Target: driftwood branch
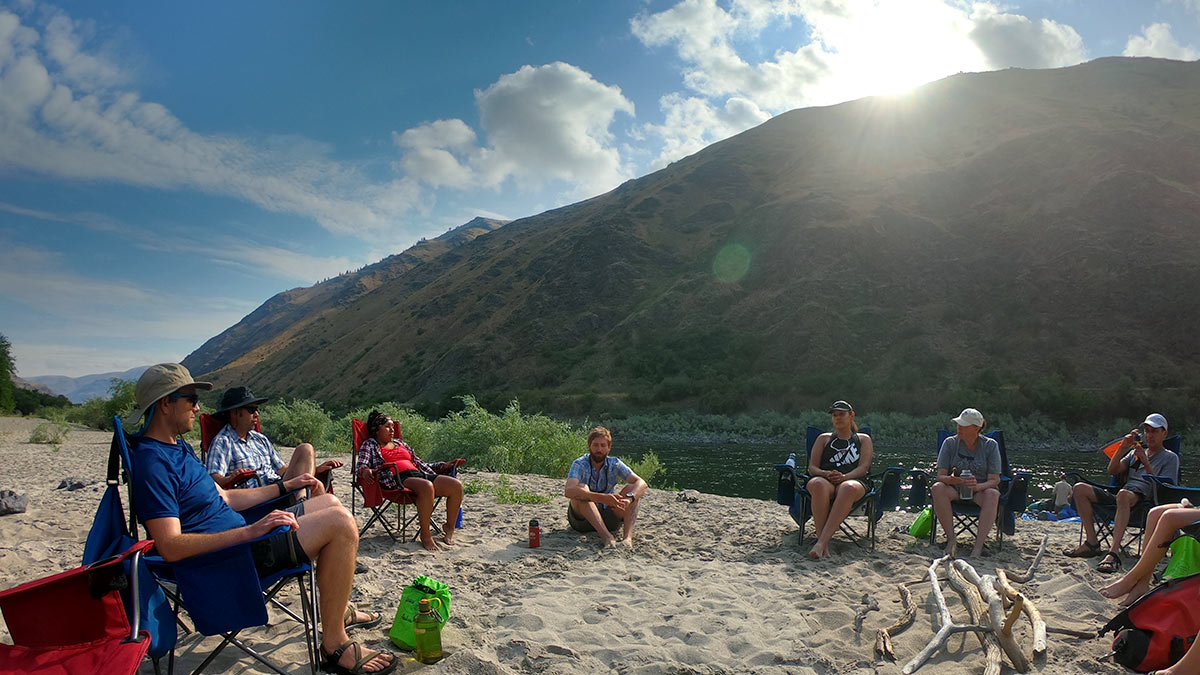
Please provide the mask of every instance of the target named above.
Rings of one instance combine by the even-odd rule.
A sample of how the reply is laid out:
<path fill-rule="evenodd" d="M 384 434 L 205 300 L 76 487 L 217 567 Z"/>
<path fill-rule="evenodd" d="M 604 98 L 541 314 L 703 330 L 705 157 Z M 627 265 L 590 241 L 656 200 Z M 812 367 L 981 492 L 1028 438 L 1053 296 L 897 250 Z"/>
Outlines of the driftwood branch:
<path fill-rule="evenodd" d="M 997 580 L 993 575 L 980 576 L 972 566 L 962 560 L 956 560 L 951 564 L 959 570 L 968 581 L 977 587 L 988 608 L 987 627 L 996 635 L 1001 647 L 1017 672 L 1027 672 L 1030 666 L 1029 661 L 1011 633 L 1004 630 L 1005 619 L 1002 601 L 995 588 Z"/>
<path fill-rule="evenodd" d="M 877 631 L 874 649 L 876 656 L 883 656 L 892 661 L 896 658 L 891 641 L 891 637 L 907 629 L 915 621 L 916 607 L 912 601 L 911 592 L 903 583 L 897 586 L 900 595 L 904 614 L 894 623 L 886 628 Z"/>
<path fill-rule="evenodd" d="M 988 612 L 987 606 L 978 588 L 967 582 L 960 570 L 951 564 L 948 568 L 948 577 L 953 588 L 958 592 L 967 608 L 972 622 L 977 623 L 984 623 Z M 985 652 L 985 675 L 999 675 L 1001 671 L 1001 651 L 999 643 L 995 635 L 989 632 L 980 632 L 976 634 Z"/>
<path fill-rule="evenodd" d="M 857 610 L 854 623 L 854 631 L 859 634 L 862 629 L 862 625 L 867 613 L 871 611 L 879 611 L 879 605 L 877 601 L 868 594 L 864 594 L 862 600 L 862 606 Z"/>
<path fill-rule="evenodd" d="M 937 576 L 937 569 L 948 560 L 948 556 L 944 556 L 933 561 L 928 568 L 929 579 L 932 587 L 932 595 L 938 608 L 940 628 L 922 651 L 905 665 L 901 671 L 906 675 L 910 675 L 927 662 L 934 652 L 946 642 L 950 635 L 961 632 L 984 631 L 991 629 L 985 626 L 954 624 Z"/>
<path fill-rule="evenodd" d="M 1044 653 L 1047 648 L 1047 626 L 1039 610 L 1033 602 L 1013 587 L 1009 580 L 1008 572 L 1002 569 L 997 571 L 998 583 L 1001 592 L 1024 612 L 1029 620 L 1033 631 L 1033 654 L 1038 655 Z"/>
<path fill-rule="evenodd" d="M 1044 555 L 1048 545 L 1049 535 L 1045 534 L 1038 551 L 1034 559 L 1024 573 L 1018 573 L 1007 571 L 1007 575 L 1010 580 L 1017 583 L 1026 583 L 1032 579 L 1035 570 Z"/>

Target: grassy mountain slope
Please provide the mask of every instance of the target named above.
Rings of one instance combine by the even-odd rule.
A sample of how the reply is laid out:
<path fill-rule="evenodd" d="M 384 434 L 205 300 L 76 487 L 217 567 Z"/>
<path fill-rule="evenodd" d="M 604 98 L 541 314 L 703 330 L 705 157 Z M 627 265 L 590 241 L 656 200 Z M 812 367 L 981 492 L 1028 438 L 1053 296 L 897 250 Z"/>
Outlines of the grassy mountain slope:
<path fill-rule="evenodd" d="M 256 347 L 240 355 L 232 341 L 216 359 L 202 348 L 187 361 L 223 384 L 246 381 L 271 394 L 314 397 L 336 407 L 383 399 L 428 403 L 469 391 L 498 402 L 512 396 L 564 413 L 674 403 L 724 411 L 763 406 L 786 408 L 841 397 L 863 397 L 874 405 L 918 412 L 988 391 L 992 405 L 1034 401 L 1037 387 L 1104 388 L 1124 375 L 1132 386 L 1181 387 L 1197 375 L 1197 307 L 1200 194 L 1200 65 L 1151 59 L 1103 59 L 1072 68 L 957 75 L 903 95 L 793 111 L 593 199 L 514 222 L 369 284 L 355 275 L 335 287 L 289 291 L 317 296 L 299 321 L 279 295 L 226 333 L 263 331 Z"/>

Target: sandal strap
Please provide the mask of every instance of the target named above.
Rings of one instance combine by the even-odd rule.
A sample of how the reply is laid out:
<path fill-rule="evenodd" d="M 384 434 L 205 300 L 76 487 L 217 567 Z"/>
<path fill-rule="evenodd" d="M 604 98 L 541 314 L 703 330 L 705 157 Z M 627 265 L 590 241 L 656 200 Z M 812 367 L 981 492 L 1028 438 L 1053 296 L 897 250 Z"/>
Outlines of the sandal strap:
<path fill-rule="evenodd" d="M 342 644 L 331 652 L 326 652 L 323 646 L 319 649 L 327 662 L 331 662 L 335 663 L 339 661 L 341 657 L 348 647 L 349 647 L 358 643 L 352 640 L 348 640 Z"/>

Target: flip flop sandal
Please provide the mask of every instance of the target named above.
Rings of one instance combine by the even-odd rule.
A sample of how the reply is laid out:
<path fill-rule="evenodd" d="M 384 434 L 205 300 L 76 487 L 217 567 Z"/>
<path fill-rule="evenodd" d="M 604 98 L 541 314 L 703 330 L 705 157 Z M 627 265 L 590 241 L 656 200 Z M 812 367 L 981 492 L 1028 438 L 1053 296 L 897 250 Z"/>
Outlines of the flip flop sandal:
<path fill-rule="evenodd" d="M 1106 554 L 1097 567 L 1097 571 L 1101 573 L 1108 574 L 1118 571 L 1121 567 L 1121 560 L 1118 555 L 1110 551 Z"/>
<path fill-rule="evenodd" d="M 321 661 L 321 671 L 329 673 L 336 673 L 340 675 L 386 675 L 395 669 L 398 661 L 393 653 L 381 651 L 364 656 L 362 646 L 358 641 L 349 640 L 328 654 L 323 647 L 320 647 Z M 363 666 L 378 655 L 379 654 L 391 654 L 392 659 L 386 666 L 379 670 L 371 671 L 364 670 Z M 338 662 L 345 651 L 352 646 L 356 662 L 353 667 L 342 666 Z"/>
<path fill-rule="evenodd" d="M 1102 553 L 1100 543 L 1092 544 L 1085 541 L 1080 547 L 1073 549 L 1067 549 L 1062 552 L 1066 557 L 1080 558 L 1090 558 L 1098 556 Z"/>
<path fill-rule="evenodd" d="M 357 615 L 357 611 L 353 604 L 348 603 L 346 612 L 344 615 L 344 626 L 347 631 L 359 628 L 370 628 L 379 624 L 384 616 L 380 613 L 374 613 L 366 612 L 368 619 L 361 621 L 354 621 Z"/>

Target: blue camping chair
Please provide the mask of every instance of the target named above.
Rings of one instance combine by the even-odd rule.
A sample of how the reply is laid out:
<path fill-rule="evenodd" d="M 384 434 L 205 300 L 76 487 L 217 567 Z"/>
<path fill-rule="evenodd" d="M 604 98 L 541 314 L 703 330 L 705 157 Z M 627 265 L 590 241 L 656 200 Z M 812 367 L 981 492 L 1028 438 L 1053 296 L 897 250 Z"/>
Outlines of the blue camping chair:
<path fill-rule="evenodd" d="M 1156 505 L 1177 502 L 1187 495 L 1177 496 L 1168 489 L 1180 483 L 1180 475 L 1173 476 L 1146 476 L 1156 485 L 1151 499 L 1141 501 L 1132 508 L 1124 539 L 1119 548 L 1128 555 L 1130 547 L 1136 542 L 1137 555 L 1141 555 L 1143 535 L 1149 510 Z M 1102 549 L 1107 549 L 1111 539 L 1117 506 L 1095 504 L 1093 509 L 1098 541 Z M 1123 486 L 1123 481 L 1117 476 L 1110 476 L 1108 484 L 1102 484 L 1088 480 L 1079 471 L 1064 472 L 1070 482 L 1087 484 L 1094 488 L 1106 491 L 1115 496 Z M 1182 466 L 1181 436 L 1174 435 L 1164 440 L 1164 448 L 1173 452 L 1180 457 L 1180 465 Z M 1081 522 L 1078 541 L 1082 545 L 1085 539 L 1085 530 Z"/>
<path fill-rule="evenodd" d="M 251 552 L 251 544 L 285 531 L 282 527 L 258 539 L 171 563 L 154 554 L 145 557 L 150 569 L 173 602 L 176 618 L 180 609 L 186 610 L 198 632 L 204 635 L 222 635 L 222 641 L 192 673 L 200 673 L 231 643 L 266 667 L 281 675 L 287 673 L 237 636 L 242 629 L 268 624 L 267 603 L 273 603 L 303 625 L 310 670 L 315 675 L 319 659 L 316 626 L 318 614 L 312 564 L 305 564 L 259 579 Z M 114 416 L 114 448 L 118 450 L 128 478 L 131 465 L 130 439 L 124 432 L 120 418 Z M 275 596 L 291 581 L 296 581 L 301 606 L 300 615 L 275 600 Z M 287 505 L 269 502 L 254 508 L 261 513 Z M 132 519 L 137 512 L 130 489 L 129 507 Z M 173 673 L 175 653 L 171 651 L 168 672 Z"/>
<path fill-rule="evenodd" d="M 1004 534 L 1014 535 L 1016 518 L 1021 513 L 1025 511 L 1027 505 L 1028 485 L 1032 475 L 1028 472 L 1013 472 L 1007 456 L 1004 434 L 1002 430 L 995 430 L 984 435 L 997 441 L 1001 460 L 1000 495 L 997 513 L 996 527 L 998 548 L 1002 548 Z M 952 502 L 952 511 L 955 523 L 955 532 L 949 535 L 957 537 L 964 532 L 977 537 L 979 519 L 981 515 L 981 508 L 975 503 L 956 500 Z M 955 432 L 939 429 L 936 449 L 939 450 L 947 438 L 954 436 Z M 936 544 L 936 535 L 939 523 L 935 516 L 930 533 L 930 545 Z M 931 482 L 936 480 L 936 470 L 929 478 Z"/>
<path fill-rule="evenodd" d="M 864 479 L 867 489 L 866 494 L 854 503 L 851 514 L 864 507 L 867 518 L 867 532 L 864 536 L 854 529 L 847 519 L 842 522 L 840 529 L 856 545 L 861 546 L 862 539 L 868 538 L 873 551 L 876 543 L 876 526 L 884 511 L 896 508 L 900 503 L 901 479 L 905 472 L 901 467 L 890 467 L 884 471 Z M 812 513 L 811 496 L 807 489 L 808 476 L 807 471 L 813 446 L 817 438 L 826 430 L 809 425 L 806 430 L 805 457 L 802 467 L 790 463 L 776 464 L 774 468 L 778 471 L 777 502 L 789 507 L 789 514 L 800 527 L 798 545 L 804 545 L 806 524 Z M 859 431 L 870 436 L 870 427 L 863 427 Z"/>

